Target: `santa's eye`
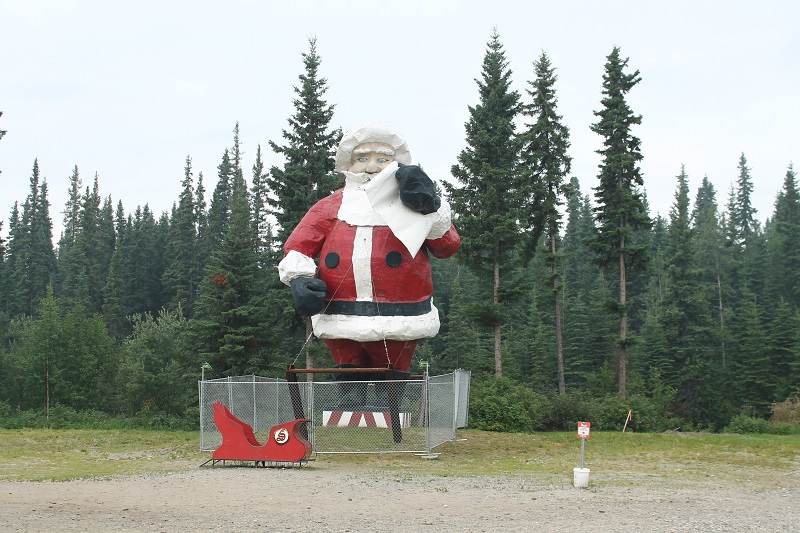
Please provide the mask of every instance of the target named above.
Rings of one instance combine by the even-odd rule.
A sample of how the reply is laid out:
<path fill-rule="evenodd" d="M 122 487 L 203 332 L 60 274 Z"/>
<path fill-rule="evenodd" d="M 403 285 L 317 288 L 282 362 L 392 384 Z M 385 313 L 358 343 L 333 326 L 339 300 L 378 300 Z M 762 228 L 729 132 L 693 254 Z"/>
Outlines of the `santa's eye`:
<path fill-rule="evenodd" d="M 385 163 L 389 161 L 388 158 L 379 158 L 378 161 L 380 163 Z"/>
<path fill-rule="evenodd" d="M 359 162 L 363 163 L 367 161 L 367 158 L 365 157 L 360 157 L 356 160 Z"/>

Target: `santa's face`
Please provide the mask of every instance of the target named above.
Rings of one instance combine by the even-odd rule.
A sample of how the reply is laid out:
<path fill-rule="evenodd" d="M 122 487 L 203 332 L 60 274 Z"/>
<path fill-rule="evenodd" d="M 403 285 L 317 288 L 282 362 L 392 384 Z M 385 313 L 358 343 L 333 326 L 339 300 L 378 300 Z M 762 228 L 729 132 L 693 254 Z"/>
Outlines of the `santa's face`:
<path fill-rule="evenodd" d="M 382 143 L 373 142 L 363 143 L 355 147 L 351 156 L 351 165 L 347 171 L 358 174 L 363 173 L 373 175 L 379 173 L 395 160 L 395 150 L 389 145 Z"/>

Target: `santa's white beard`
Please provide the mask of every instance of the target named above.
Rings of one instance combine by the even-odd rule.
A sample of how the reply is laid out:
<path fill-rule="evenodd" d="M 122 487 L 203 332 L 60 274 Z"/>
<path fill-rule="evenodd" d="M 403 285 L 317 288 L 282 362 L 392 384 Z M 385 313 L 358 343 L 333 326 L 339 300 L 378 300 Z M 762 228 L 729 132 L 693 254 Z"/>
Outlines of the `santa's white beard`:
<path fill-rule="evenodd" d="M 394 176 L 399 164 L 393 162 L 377 174 L 343 172 L 346 180 L 342 202 L 338 214 L 339 219 L 355 226 L 388 226 L 399 240 L 405 245 L 413 258 L 429 234 L 434 222 L 441 218 L 439 213 L 424 215 L 413 211 L 402 204 L 399 193 L 399 185 Z M 449 229 L 450 223 L 449 205 L 446 210 L 446 227 L 432 238 L 439 238 Z"/>
<path fill-rule="evenodd" d="M 364 172 L 358 173 L 351 172 L 347 171 L 341 171 L 347 181 L 353 183 L 361 185 L 370 182 L 377 174 L 372 174 Z"/>

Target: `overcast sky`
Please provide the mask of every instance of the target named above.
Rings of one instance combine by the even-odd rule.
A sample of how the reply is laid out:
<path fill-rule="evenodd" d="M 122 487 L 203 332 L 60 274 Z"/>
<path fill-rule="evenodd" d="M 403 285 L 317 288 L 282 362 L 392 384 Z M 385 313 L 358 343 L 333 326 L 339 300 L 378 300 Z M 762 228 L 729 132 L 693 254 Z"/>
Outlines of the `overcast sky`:
<path fill-rule="evenodd" d="M 689 174 L 692 200 L 704 175 L 716 186 L 718 203 L 724 208 L 742 152 L 746 155 L 755 187 L 753 199 L 760 220 L 770 216 L 789 164 L 800 160 L 800 2 L 794 1 L 548 1 L 394 1 L 300 0 L 296 1 L 0 0 L 0 129 L 9 131 L 0 143 L 0 214 L 6 235 L 13 202 L 26 200 L 34 159 L 48 183 L 55 240 L 59 235 L 70 174 L 77 164 L 85 187 L 98 175 L 101 195 L 123 203 L 127 213 L 146 203 L 159 215 L 177 201 L 187 155 L 192 158 L 195 176 L 202 170 L 208 199 L 216 183 L 216 168 L 238 122 L 248 178 L 259 143 L 268 167 L 283 160 L 269 150 L 268 141 L 283 143 L 281 134 L 294 110 L 292 103 L 310 36 L 316 36 L 322 75 L 328 83 L 327 101 L 336 106 L 332 125 L 346 130 L 368 120 L 382 120 L 406 137 L 413 157 L 433 177 L 446 180 L 464 144 L 468 107 L 479 103 L 476 83 L 492 29 L 497 29 L 513 74 L 513 88 L 524 94 L 534 76 L 533 63 L 544 50 L 556 69 L 559 112 L 571 133 L 573 170 L 586 194 L 596 185 L 601 139 L 589 130 L 600 104 L 604 64 L 614 45 L 629 59 L 629 72 L 639 69 L 642 80 L 628 95 L 628 103 L 644 120 L 633 132 L 642 139 L 642 169 L 652 212 L 668 215 L 682 163 Z"/>

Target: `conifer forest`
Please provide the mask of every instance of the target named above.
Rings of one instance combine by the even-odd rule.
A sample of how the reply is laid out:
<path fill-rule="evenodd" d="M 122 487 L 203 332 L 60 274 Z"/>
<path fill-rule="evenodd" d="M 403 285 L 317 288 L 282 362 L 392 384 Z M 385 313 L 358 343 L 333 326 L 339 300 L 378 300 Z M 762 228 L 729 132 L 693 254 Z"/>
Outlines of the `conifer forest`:
<path fill-rule="evenodd" d="M 500 430 L 572 429 L 575 420 L 592 419 L 600 428 L 620 426 L 631 409 L 633 430 L 722 430 L 738 417 L 769 420 L 778 404 L 796 401 L 800 384 L 800 190 L 790 161 L 772 213 L 757 213 L 751 203 L 754 175 L 743 152 L 738 160 L 738 177 L 729 191 L 717 191 L 706 177 L 695 191 L 677 160 L 673 198 L 667 218 L 650 214 L 636 128 L 642 119 L 626 98 L 642 79 L 618 47 L 607 56 L 591 130 L 603 140 L 597 176 L 571 176 L 570 130 L 562 124 L 557 105 L 557 68 L 544 52 L 534 61 L 526 88 L 513 88 L 503 46 L 495 32 L 487 43 L 477 83 L 479 99 L 470 106 L 462 151 L 452 163 L 452 178 L 439 176 L 463 244 L 454 258 L 433 261 L 436 304 L 443 324 L 437 337 L 420 342 L 411 370 L 428 361 L 433 375 L 461 368 L 472 372 L 471 427 Z M 148 205 L 130 206 L 102 194 L 102 184 L 77 168 L 64 169 L 65 184 L 47 183 L 39 176 L 39 161 L 32 161 L 27 198 L 3 198 L 12 210 L 2 223 L 0 246 L 0 417 L 59 409 L 118 417 L 173 418 L 197 425 L 197 384 L 204 366 L 205 378 L 251 374 L 283 378 L 287 365 L 330 367 L 333 361 L 323 343 L 308 336 L 306 320 L 294 312 L 291 291 L 277 279 L 283 242 L 311 205 L 341 186 L 343 180 L 333 171 L 335 150 L 343 132 L 331 124 L 335 103 L 328 102 L 315 39 L 310 39 L 295 89 L 294 110 L 281 136 L 264 147 L 247 146 L 234 123 L 230 148 L 221 147 L 215 176 L 196 172 L 187 154 L 181 189 L 169 212 L 154 213 Z M 48 187 L 63 186 L 70 196 L 65 206 L 50 205 Z M 284 165 L 266 167 L 264 150 L 283 156 Z M 63 233 L 53 236 L 53 217 L 63 215 Z M 244 153 L 253 154 L 253 165 L 243 163 Z"/>

